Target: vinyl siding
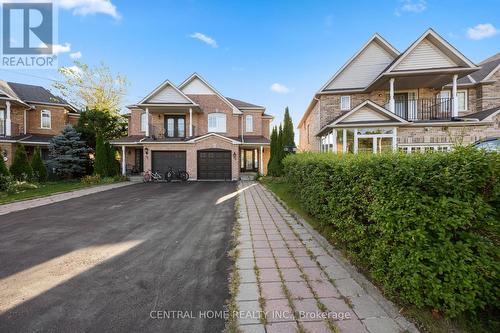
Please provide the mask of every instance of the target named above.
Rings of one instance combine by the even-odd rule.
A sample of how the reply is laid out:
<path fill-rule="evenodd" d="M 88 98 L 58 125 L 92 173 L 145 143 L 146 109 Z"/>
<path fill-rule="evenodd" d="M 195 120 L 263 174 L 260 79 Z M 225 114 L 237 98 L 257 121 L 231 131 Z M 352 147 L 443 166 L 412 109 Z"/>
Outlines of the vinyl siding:
<path fill-rule="evenodd" d="M 183 93 L 187 94 L 202 95 L 214 95 L 215 93 L 213 90 L 200 80 L 196 78 L 194 78 L 194 79 L 181 89 Z"/>
<path fill-rule="evenodd" d="M 389 120 L 389 118 L 375 111 L 374 111 L 367 107 L 364 107 L 359 110 L 355 112 L 340 122 L 343 123 L 349 122 L 370 121 L 374 121 Z"/>
<path fill-rule="evenodd" d="M 394 59 L 392 55 L 390 54 L 375 41 L 373 41 L 336 77 L 334 81 L 329 84 L 325 89 L 338 89 L 361 88 L 365 87 L 375 79 Z"/>
<path fill-rule="evenodd" d="M 146 102 L 150 103 L 191 103 L 185 97 L 180 94 L 172 87 L 168 85 L 165 87 L 153 96 Z"/>
<path fill-rule="evenodd" d="M 428 40 L 424 39 L 421 43 L 414 48 L 393 70 L 414 70 L 434 68 L 442 68 L 455 67 L 458 65 L 454 62 Z"/>

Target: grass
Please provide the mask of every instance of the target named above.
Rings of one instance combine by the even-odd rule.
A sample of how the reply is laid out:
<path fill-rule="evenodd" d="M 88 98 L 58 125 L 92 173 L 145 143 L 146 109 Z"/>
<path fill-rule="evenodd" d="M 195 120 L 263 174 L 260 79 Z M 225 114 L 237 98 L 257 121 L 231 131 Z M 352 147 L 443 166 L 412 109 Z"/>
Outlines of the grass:
<path fill-rule="evenodd" d="M 499 332 L 499 323 L 495 313 L 482 313 L 475 316 L 471 315 L 465 315 L 453 319 L 437 318 L 433 316 L 430 309 L 422 309 L 406 304 L 402 304 L 398 299 L 389 298 L 402 309 L 401 313 L 415 324 L 421 332 L 436 333 L 459 332 L 464 333 Z M 279 197 L 292 210 L 299 215 L 311 225 L 316 230 L 320 233 L 333 245 L 337 246 L 334 238 L 332 238 L 331 227 L 323 225 L 321 222 L 310 215 L 302 208 L 298 199 L 294 194 L 294 189 L 283 180 L 278 178 L 264 177 L 259 180 L 260 182 Z M 369 274 L 366 274 L 369 279 Z M 354 264 L 357 263 L 350 261 Z"/>
<path fill-rule="evenodd" d="M 78 178 L 74 180 L 52 181 L 37 185 L 37 188 L 32 189 L 28 189 L 14 193 L 0 192 L 0 204 L 10 203 L 23 200 L 46 196 L 58 193 L 71 191 L 92 186 L 96 186 L 82 183 Z M 114 182 L 112 178 L 104 178 L 99 185 L 112 183 Z"/>

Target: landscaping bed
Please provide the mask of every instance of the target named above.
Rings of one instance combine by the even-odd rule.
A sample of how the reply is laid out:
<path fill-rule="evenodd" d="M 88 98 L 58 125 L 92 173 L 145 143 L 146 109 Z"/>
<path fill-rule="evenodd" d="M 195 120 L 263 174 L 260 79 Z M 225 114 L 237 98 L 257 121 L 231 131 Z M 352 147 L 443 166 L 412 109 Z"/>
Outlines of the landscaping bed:
<path fill-rule="evenodd" d="M 500 186 L 500 155 L 468 149 L 461 149 L 449 154 L 381 155 L 358 155 L 338 156 L 331 154 L 299 154 L 285 158 L 285 178 L 263 178 L 262 182 L 301 215 L 349 258 L 390 298 L 402 306 L 405 314 L 416 322 L 424 331 L 435 332 L 461 331 L 472 332 L 498 331 L 498 323 L 495 314 L 498 309 L 498 233 Z"/>

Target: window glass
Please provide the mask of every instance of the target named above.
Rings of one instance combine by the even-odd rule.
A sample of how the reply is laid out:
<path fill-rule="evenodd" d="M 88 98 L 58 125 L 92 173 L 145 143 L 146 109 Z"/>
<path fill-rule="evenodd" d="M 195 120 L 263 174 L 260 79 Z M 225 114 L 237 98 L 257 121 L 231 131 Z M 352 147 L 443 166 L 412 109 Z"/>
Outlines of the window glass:
<path fill-rule="evenodd" d="M 458 107 L 459 111 L 466 111 L 467 109 L 466 96 L 466 91 L 458 91 L 457 94 L 458 103 Z"/>
<path fill-rule="evenodd" d="M 341 105 L 341 110 L 350 110 L 350 96 L 341 96 L 341 101 L 340 99 Z"/>
<path fill-rule="evenodd" d="M 5 110 L 0 109 L 0 135 L 5 135 Z"/>
<path fill-rule="evenodd" d="M 141 130 L 142 132 L 146 132 L 147 126 L 147 115 L 146 113 L 142 113 L 141 116 Z"/>
<path fill-rule="evenodd" d="M 373 153 L 373 138 L 358 138 L 358 153 Z"/>
<path fill-rule="evenodd" d="M 208 116 L 208 131 L 211 132 L 226 132 L 226 115 L 223 113 L 210 113 Z"/>
<path fill-rule="evenodd" d="M 185 135 L 185 122 L 184 118 L 179 118 L 177 119 L 178 123 L 177 125 L 178 127 L 178 131 L 177 136 L 180 137 L 184 137 Z"/>
<path fill-rule="evenodd" d="M 42 110 L 41 115 L 41 128 L 50 129 L 51 127 L 51 114 L 49 110 Z"/>
<path fill-rule="evenodd" d="M 389 152 L 393 150 L 392 143 L 393 138 L 376 138 L 377 142 L 377 152 L 380 153 Z"/>
<path fill-rule="evenodd" d="M 347 145 L 347 152 L 354 153 L 354 130 L 350 129 L 346 129 L 347 139 L 346 141 Z"/>
<path fill-rule="evenodd" d="M 174 137 L 174 119 L 172 118 L 168 118 L 167 121 L 167 136 L 170 137 Z"/>
<path fill-rule="evenodd" d="M 246 118 L 246 132 L 253 132 L 253 117 L 251 115 L 247 115 Z"/>
<path fill-rule="evenodd" d="M 336 132 L 336 141 L 337 151 L 338 153 L 342 153 L 343 151 L 343 129 L 337 129 Z"/>

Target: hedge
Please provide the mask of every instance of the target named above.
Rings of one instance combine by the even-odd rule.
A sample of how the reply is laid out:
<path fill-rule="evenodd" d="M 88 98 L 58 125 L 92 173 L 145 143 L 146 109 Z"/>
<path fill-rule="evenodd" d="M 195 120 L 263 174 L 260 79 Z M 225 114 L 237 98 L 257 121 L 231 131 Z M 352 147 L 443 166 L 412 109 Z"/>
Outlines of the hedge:
<path fill-rule="evenodd" d="M 437 309 L 450 318 L 465 312 L 473 312 L 488 307 L 499 308 L 499 282 L 500 162 L 500 154 L 467 148 L 459 148 L 450 153 L 360 155 L 343 155 L 308 153 L 289 156 L 284 160 L 285 176 L 288 183 L 294 187 L 297 198 L 304 209 L 323 224 L 330 225 L 333 238 L 358 263 L 370 272 L 374 280 L 381 284 L 387 293 L 416 306 Z"/>

